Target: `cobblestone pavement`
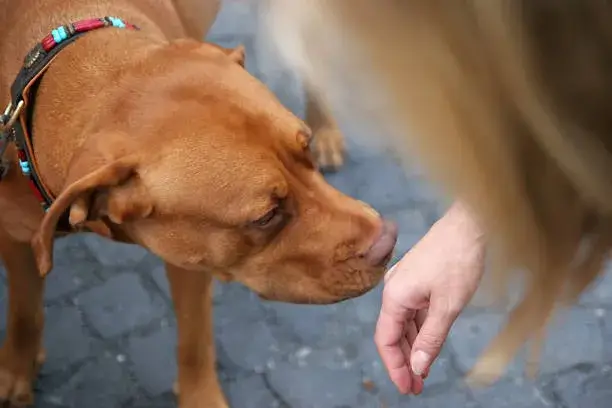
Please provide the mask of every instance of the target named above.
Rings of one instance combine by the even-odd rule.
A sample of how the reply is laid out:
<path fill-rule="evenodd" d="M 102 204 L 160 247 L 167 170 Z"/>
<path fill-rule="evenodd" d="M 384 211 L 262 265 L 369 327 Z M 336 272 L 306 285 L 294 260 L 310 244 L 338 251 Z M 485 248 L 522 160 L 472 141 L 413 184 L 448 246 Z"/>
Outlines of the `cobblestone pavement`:
<path fill-rule="evenodd" d="M 604 346 L 604 339 L 612 339 L 612 276 L 607 276 L 554 328 L 545 352 L 546 364 L 537 382 L 524 381 L 518 361 L 500 383 L 486 390 L 468 390 L 461 378 L 499 326 L 503 316 L 472 306 L 456 323 L 442 355 L 431 373 L 423 397 L 400 397 L 388 380 L 373 345 L 373 330 L 381 299 L 380 287 L 358 299 L 331 306 L 301 306 L 264 302 L 237 284 L 218 285 L 215 295 L 215 321 L 220 373 L 227 394 L 234 408 L 351 408 L 368 407 L 453 408 L 457 407 L 508 408 L 598 408 L 609 407 L 612 396 L 612 348 Z M 170 388 L 177 370 L 174 359 L 175 327 L 167 285 L 161 262 L 140 248 L 111 243 L 87 234 L 59 240 L 56 246 L 56 267 L 49 277 L 45 301 L 48 324 L 44 332 L 48 356 L 38 383 L 38 408 L 147 408 L 176 407 Z M 362 148 L 350 142 L 348 165 L 339 173 L 329 176 L 330 181 L 342 190 L 374 205 L 383 213 L 399 222 L 401 233 L 398 250 L 402 254 L 418 240 L 437 217 L 439 205 L 435 192 L 416 172 L 404 172 L 386 153 Z M 252 1 L 228 3 L 209 38 L 224 45 L 247 44 L 249 69 L 268 83 L 289 107 L 299 112 L 303 103 L 299 86 L 258 48 L 252 16 Z M 5 278 L 3 271 L 0 275 L 0 310 L 6 310 Z M 344 127 L 350 140 L 362 130 L 353 123 Z M 6 326 L 4 312 L 0 316 L 0 331 Z"/>

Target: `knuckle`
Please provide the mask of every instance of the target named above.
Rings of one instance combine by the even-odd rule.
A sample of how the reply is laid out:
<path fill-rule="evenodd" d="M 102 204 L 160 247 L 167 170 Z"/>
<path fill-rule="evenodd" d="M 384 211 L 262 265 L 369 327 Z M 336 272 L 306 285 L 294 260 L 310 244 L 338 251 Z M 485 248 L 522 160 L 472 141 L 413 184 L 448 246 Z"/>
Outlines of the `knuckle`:
<path fill-rule="evenodd" d="M 450 302 L 447 307 L 445 311 L 445 318 L 452 321 L 453 320 L 461 313 L 463 309 L 463 305 L 457 302 Z"/>
<path fill-rule="evenodd" d="M 428 333 L 421 333 L 420 343 L 423 348 L 427 348 L 427 350 L 437 350 L 441 349 L 445 342 L 445 337 Z"/>

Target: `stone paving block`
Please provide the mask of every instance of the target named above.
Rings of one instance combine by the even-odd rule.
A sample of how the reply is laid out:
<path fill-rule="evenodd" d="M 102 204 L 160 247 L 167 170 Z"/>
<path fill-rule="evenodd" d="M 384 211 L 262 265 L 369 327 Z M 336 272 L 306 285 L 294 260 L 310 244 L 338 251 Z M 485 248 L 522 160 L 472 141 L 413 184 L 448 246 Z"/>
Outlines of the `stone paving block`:
<path fill-rule="evenodd" d="M 268 388 L 261 374 L 244 378 L 225 384 L 226 396 L 230 405 L 236 408 L 276 408 L 280 407 L 280 403 Z"/>
<path fill-rule="evenodd" d="M 518 407 L 525 408 L 556 408 L 556 403 L 548 397 L 532 383 L 521 379 L 515 379 L 501 382 L 490 388 L 476 388 L 471 391 L 475 400 L 480 403 L 482 407 L 507 408 L 514 408 Z"/>
<path fill-rule="evenodd" d="M 94 234 L 82 234 L 81 238 L 94 256 L 103 266 L 110 267 L 120 267 L 124 268 L 134 266 L 141 262 L 148 253 L 148 251 L 137 245 L 125 244 L 116 242 L 106 239 Z"/>
<path fill-rule="evenodd" d="M 360 324 L 369 329 L 374 330 L 380 310 L 380 306 L 382 302 L 382 298 L 383 284 L 381 283 L 365 294 L 357 298 L 348 300 L 343 303 L 344 308 L 354 313 Z"/>
<path fill-rule="evenodd" d="M 410 203 L 414 201 L 413 181 L 408 179 L 403 168 L 391 159 L 381 161 L 377 155 L 371 158 L 364 158 L 353 171 L 352 177 L 359 181 L 359 186 L 356 192 L 356 197 L 365 202 L 371 205 L 376 209 L 383 212 L 390 209 L 400 209 L 408 207 Z"/>
<path fill-rule="evenodd" d="M 218 36 L 247 36 L 256 34 L 258 19 L 254 1 L 241 1 L 223 0 L 221 3 L 221 9 L 216 20 L 208 33 L 207 38 Z"/>
<path fill-rule="evenodd" d="M 562 316 L 552 325 L 546 340 L 540 368 L 541 374 L 548 374 L 583 363 L 597 363 L 602 361 L 604 357 L 604 349 L 602 335 L 598 320 L 593 311 L 580 309 L 571 311 L 566 316 Z M 503 319 L 501 315 L 490 313 L 482 313 L 474 315 L 460 317 L 453 327 L 449 336 L 449 341 L 456 354 L 458 363 L 462 370 L 466 371 L 472 368 L 480 354 L 502 327 Z M 507 374 L 512 377 L 523 377 L 524 365 L 523 354 L 519 354 L 509 368 Z"/>
<path fill-rule="evenodd" d="M 243 369 L 260 373 L 266 370 L 267 366 L 275 364 L 275 362 L 279 357 L 279 343 L 273 336 L 265 321 L 259 320 L 251 321 L 241 320 L 237 320 L 222 328 L 218 328 L 215 333 L 216 340 L 224 352 L 224 356 L 233 364 Z"/>
<path fill-rule="evenodd" d="M 344 369 L 336 367 L 331 368 L 322 361 L 316 364 L 302 364 L 298 361 L 294 363 L 284 362 L 280 363 L 268 373 L 269 382 L 273 388 L 292 408 L 334 408 L 339 406 L 352 407 L 357 405 L 362 384 L 362 378 L 359 368 L 354 366 Z"/>
<path fill-rule="evenodd" d="M 276 75 L 272 76 L 260 69 L 262 57 L 257 53 L 256 60 L 258 65 L 257 69 L 259 79 L 270 89 L 281 103 L 285 107 L 295 115 L 304 119 L 305 111 L 305 97 L 303 88 L 300 80 L 291 73 L 287 71 L 281 71 Z"/>
<path fill-rule="evenodd" d="M 462 388 L 456 387 L 449 390 L 445 389 L 438 389 L 434 392 L 426 391 L 422 394 L 418 396 L 412 396 L 402 395 L 398 393 L 386 395 L 368 395 L 365 400 L 357 407 L 362 408 L 427 408 L 482 408 L 474 401 L 473 401 L 466 390 Z M 493 406 L 481 407 L 484 408 L 498 408 Z"/>
<path fill-rule="evenodd" d="M 160 290 L 171 300 L 171 295 L 169 283 L 166 273 L 165 266 L 162 265 L 155 268 L 151 271 L 151 276 Z"/>
<path fill-rule="evenodd" d="M 580 304 L 595 307 L 608 306 L 606 307 L 612 306 L 612 263 L 608 263 L 606 266 L 605 273 L 598 278 L 597 281 L 592 284 L 588 291 L 581 296 Z"/>
<path fill-rule="evenodd" d="M 553 373 L 580 364 L 588 363 L 597 364 L 603 361 L 605 344 L 603 339 L 599 320 L 594 311 L 586 309 L 572 309 L 568 312 L 563 313 L 556 318 L 548 333 L 542 358 L 541 373 Z"/>
<path fill-rule="evenodd" d="M 491 313 L 482 313 L 476 315 L 460 316 L 451 329 L 447 342 L 454 352 L 459 369 L 464 372 L 468 372 L 474 365 L 484 350 L 490 343 L 500 330 L 504 321 L 502 315 Z M 508 369 L 506 374 L 510 376 L 523 376 L 524 367 L 523 362 L 520 358 L 516 358 Z"/>
<path fill-rule="evenodd" d="M 226 48 L 234 48 L 241 44 L 245 49 L 245 68 L 250 74 L 259 79 L 261 78 L 261 72 L 259 71 L 258 56 L 254 48 L 254 39 L 250 36 L 243 37 L 219 35 L 211 35 L 207 40 L 213 43 Z"/>
<path fill-rule="evenodd" d="M 428 178 L 424 177 L 411 177 L 409 187 L 411 191 L 413 201 L 427 204 L 434 208 L 446 208 L 450 203 L 449 198 L 444 193 L 444 192 L 431 182 L 430 182 Z M 403 167 L 405 173 L 409 173 L 407 169 Z"/>
<path fill-rule="evenodd" d="M 250 290 L 239 284 L 222 284 L 218 283 L 220 293 L 214 309 L 214 323 L 216 340 L 219 348 L 219 359 L 222 365 L 260 373 L 264 371 L 268 365 L 274 365 L 279 355 L 280 347 L 279 342 L 273 334 L 266 320 L 266 313 L 262 301 Z"/>
<path fill-rule="evenodd" d="M 76 234 L 56 240 L 54 246 L 54 265 L 53 269 L 46 279 L 45 292 L 45 300 L 50 301 L 54 300 L 63 296 L 75 293 L 85 287 L 91 286 L 100 282 L 96 274 L 101 268 L 99 264 L 83 243 L 82 237 Z"/>
<path fill-rule="evenodd" d="M 450 383 L 460 380 L 461 378 L 452 366 L 451 358 L 451 351 L 446 347 L 444 347 L 433 365 L 425 382 L 426 387 L 430 387 L 436 385 Z"/>
<path fill-rule="evenodd" d="M 217 305 L 214 309 L 215 326 L 221 328 L 234 322 L 262 320 L 265 315 L 264 303 L 255 293 L 239 283 L 227 283 L 217 282 L 217 292 L 215 296 L 218 301 Z"/>
<path fill-rule="evenodd" d="M 351 161 L 349 158 L 340 171 L 336 172 L 331 172 L 324 174 L 326 181 L 338 190 L 351 197 L 356 197 L 361 181 L 357 178 L 353 176 L 354 171 L 359 167 L 359 163 Z M 349 150 L 349 156 L 353 150 Z"/>
<path fill-rule="evenodd" d="M 128 350 L 129 357 L 133 364 L 133 370 L 136 375 L 138 381 L 149 395 L 156 396 L 172 390 L 172 385 L 177 378 L 176 351 L 176 327 L 172 326 L 167 326 L 145 337 L 133 336 L 129 339 Z"/>
<path fill-rule="evenodd" d="M 604 361 L 607 363 L 612 363 L 612 348 L 607 346 L 612 338 L 612 312 L 607 310 L 601 309 L 596 309 L 595 311 L 599 316 L 599 318 L 602 330 L 602 337 L 606 343 L 606 347 L 604 349 Z"/>
<path fill-rule="evenodd" d="M 389 378 L 388 374 L 382 363 L 374 342 L 373 334 L 364 336 L 359 343 L 359 354 L 358 361 L 362 368 L 363 382 L 369 384 L 373 387 L 372 394 L 383 400 L 394 401 L 399 397 L 397 390 Z M 451 366 L 450 351 L 445 347 L 433 366 L 425 383 L 425 388 L 429 389 L 454 382 L 457 376 Z"/>
<path fill-rule="evenodd" d="M 256 35 L 254 39 L 254 48 L 256 57 L 258 76 L 262 81 L 276 96 L 281 102 L 286 107 L 299 117 L 304 118 L 305 110 L 305 100 L 304 89 L 301 78 L 294 72 L 288 68 L 284 61 L 278 54 L 274 44 L 264 35 Z"/>
<path fill-rule="evenodd" d="M 146 397 L 142 397 L 134 399 L 128 406 L 122 408 L 178 408 L 177 400 L 176 396 L 172 392 L 168 392 L 153 398 Z"/>
<path fill-rule="evenodd" d="M 436 392 L 429 392 L 425 391 L 423 395 L 411 398 L 407 404 L 397 405 L 402 407 L 419 408 L 438 408 L 445 407 L 480 408 L 480 405 L 471 398 L 468 391 L 463 388 L 458 387 L 448 390 L 440 390 Z M 482 408 L 493 408 L 491 405 Z"/>
<path fill-rule="evenodd" d="M 392 264 L 398 261 L 417 243 L 421 240 L 428 231 L 431 225 L 426 218 L 421 206 L 416 204 L 408 204 L 406 208 L 389 214 L 385 214 L 386 218 L 397 223 L 398 229 L 398 239 L 393 258 Z"/>
<path fill-rule="evenodd" d="M 58 397 L 54 397 L 43 394 L 34 400 L 34 408 L 70 408 L 66 405 L 62 404 L 62 400 L 58 399 Z"/>
<path fill-rule="evenodd" d="M 137 390 L 134 383 L 130 379 L 121 363 L 109 356 L 104 356 L 88 362 L 75 372 L 68 381 L 55 391 L 48 391 L 38 397 L 44 401 L 40 406 L 47 407 L 62 406 L 74 408 L 120 408 L 132 396 L 136 394 Z"/>
<path fill-rule="evenodd" d="M 136 326 L 142 326 L 164 315 L 166 308 L 162 299 L 145 291 L 137 275 L 130 273 L 123 273 L 107 280 L 104 284 L 80 294 L 77 298 L 78 303 L 84 311 L 90 323 L 103 337 L 107 338 L 126 333 Z"/>
<path fill-rule="evenodd" d="M 344 302 L 332 305 L 314 305 L 310 306 L 304 305 L 293 305 L 271 302 L 267 307 L 271 313 L 270 326 L 273 334 L 282 345 L 291 341 L 295 341 L 306 346 L 317 347 L 322 349 L 342 345 L 349 339 L 362 337 L 364 328 L 370 327 L 360 322 L 356 314 L 355 302 Z"/>
<path fill-rule="evenodd" d="M 217 303 L 222 301 L 222 299 L 224 291 L 224 283 L 219 281 L 216 279 L 214 279 L 213 296 L 213 303 Z"/>
<path fill-rule="evenodd" d="M 612 399 L 612 374 L 608 365 L 602 369 L 597 369 L 591 372 L 587 373 L 575 370 L 557 377 L 555 383 L 555 389 L 558 396 L 564 404 L 564 408 L 610 408 Z"/>
<path fill-rule="evenodd" d="M 44 343 L 47 353 L 47 359 L 41 370 L 46 373 L 63 370 L 68 366 L 84 359 L 94 352 L 93 348 L 94 342 L 90 335 L 84 327 L 80 311 L 74 306 L 69 307 L 56 306 L 50 307 L 46 310 L 44 332 Z"/>

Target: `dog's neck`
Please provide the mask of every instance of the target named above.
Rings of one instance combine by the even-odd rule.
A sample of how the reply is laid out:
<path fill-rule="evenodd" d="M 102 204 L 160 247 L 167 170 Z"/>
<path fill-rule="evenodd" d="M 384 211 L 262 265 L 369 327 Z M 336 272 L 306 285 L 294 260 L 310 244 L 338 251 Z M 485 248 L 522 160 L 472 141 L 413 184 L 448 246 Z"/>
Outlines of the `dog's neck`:
<path fill-rule="evenodd" d="M 0 74 L 0 96 L 7 95 L 8 89 L 18 72 L 25 56 L 29 50 L 55 27 L 79 20 L 102 17 L 107 15 L 116 16 L 137 25 L 152 38 L 159 40 L 176 38 L 184 35 L 180 21 L 170 1 L 162 0 L 133 0 L 128 2 L 121 0 L 102 0 L 95 2 L 67 2 L 63 0 L 21 0 L 8 2 L 11 5 L 4 5 L 0 11 Z M 105 50 L 96 50 L 102 54 Z"/>
<path fill-rule="evenodd" d="M 57 193 L 63 187 L 63 183 L 70 160 L 96 124 L 107 121 L 108 116 L 121 120 L 121 114 L 109 114 L 109 112 L 121 112 L 122 99 L 121 79 L 123 75 L 129 75 L 134 66 L 141 64 L 151 50 L 157 48 L 160 43 L 148 37 L 146 33 L 123 30 L 101 30 L 87 34 L 61 52 L 52 64 L 40 83 L 34 106 L 34 115 L 32 125 L 32 134 L 35 154 L 42 178 L 52 192 Z"/>
<path fill-rule="evenodd" d="M 140 0 L 127 3 L 116 0 L 103 0 L 99 2 L 84 2 L 80 7 L 68 12 L 64 0 L 47 0 L 38 3 L 32 0 L 22 0 L 0 10 L 0 76 L 0 102 L 3 106 L 9 102 L 9 89 L 21 67 L 26 54 L 55 27 L 83 19 L 115 15 L 142 28 L 139 32 L 111 29 L 100 29 L 86 34 L 62 50 L 43 77 L 36 96 L 32 135 L 36 157 L 43 180 L 53 192 L 58 192 L 62 187 L 69 161 L 84 139 L 83 130 L 101 115 L 101 111 L 115 105 L 117 93 L 112 91 L 117 82 L 117 76 L 146 56 L 147 48 L 154 44 L 159 44 L 182 35 L 180 23 L 169 1 L 149 0 Z"/>

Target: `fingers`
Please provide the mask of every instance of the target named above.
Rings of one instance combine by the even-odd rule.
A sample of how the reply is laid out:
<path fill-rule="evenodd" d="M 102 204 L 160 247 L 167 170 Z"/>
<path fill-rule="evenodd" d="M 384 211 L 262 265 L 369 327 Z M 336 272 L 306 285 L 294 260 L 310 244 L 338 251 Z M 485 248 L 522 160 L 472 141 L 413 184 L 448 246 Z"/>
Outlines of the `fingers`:
<path fill-rule="evenodd" d="M 424 385 L 424 381 L 423 377 L 413 374 L 412 381 L 412 393 L 415 395 L 419 395 L 422 393 Z"/>
<path fill-rule="evenodd" d="M 427 317 L 428 311 L 427 309 L 423 309 L 416 312 L 415 321 L 417 332 L 420 331 Z"/>
<path fill-rule="evenodd" d="M 403 350 L 406 362 L 410 361 L 412 347 L 416 338 L 418 334 L 418 329 L 415 321 L 410 321 L 405 323 L 406 326 L 405 331 L 405 338 L 407 342 L 407 347 Z M 418 395 L 422 392 L 423 388 L 423 378 L 411 372 L 411 392 L 416 395 Z M 408 351 L 406 354 L 406 349 Z"/>
<path fill-rule="evenodd" d="M 405 394 L 410 392 L 412 387 L 412 375 L 409 365 L 411 350 L 406 338 L 404 328 L 405 317 L 396 310 L 390 309 L 383 304 L 376 327 L 375 342 L 383 363 L 387 369 L 390 378 L 400 392 Z"/>
<path fill-rule="evenodd" d="M 383 294 L 383 300 L 376 330 L 375 341 L 378 351 L 391 379 L 401 393 L 420 393 L 422 389 L 422 377 L 414 375 L 410 366 L 410 359 L 412 352 L 412 344 L 417 337 L 418 330 L 414 320 L 417 309 L 426 302 L 426 297 L 416 284 L 406 288 L 402 285 L 396 283 L 395 285 L 386 285 Z M 387 273 L 385 278 L 387 282 L 397 274 L 400 269 L 394 266 Z"/>
<path fill-rule="evenodd" d="M 438 356 L 446 339 L 452 325 L 458 315 L 458 312 L 453 312 L 447 309 L 437 309 L 432 306 L 425 317 L 421 316 L 422 322 L 419 332 L 414 342 L 410 361 L 412 370 L 416 375 L 423 375 L 428 372 L 432 363 Z"/>
<path fill-rule="evenodd" d="M 424 309 L 422 310 L 417 311 L 415 318 L 415 325 L 417 329 L 417 333 L 420 331 L 427 316 L 428 310 Z M 421 377 L 423 380 L 427 379 L 427 378 L 429 374 L 430 368 L 428 367 L 423 373 Z M 414 339 L 410 344 L 414 345 Z"/>
<path fill-rule="evenodd" d="M 405 322 L 413 317 L 414 312 L 405 309 L 392 302 L 383 302 L 376 329 L 375 342 L 384 365 L 387 369 L 390 378 L 400 392 L 405 394 L 410 392 L 412 375 L 409 365 L 411 349 L 405 337 Z"/>
<path fill-rule="evenodd" d="M 416 323 L 412 320 L 415 316 L 415 312 L 411 310 L 407 310 L 387 305 L 383 305 L 377 325 L 375 340 L 379 353 L 392 381 L 401 393 L 407 394 L 409 393 L 420 394 L 423 389 L 423 379 L 419 376 L 414 374 L 409 365 L 410 358 L 412 351 L 412 346 L 418 335 L 418 331 Z"/>

